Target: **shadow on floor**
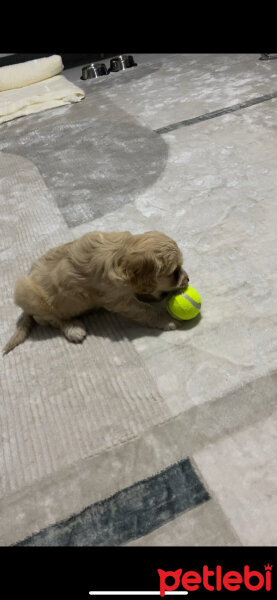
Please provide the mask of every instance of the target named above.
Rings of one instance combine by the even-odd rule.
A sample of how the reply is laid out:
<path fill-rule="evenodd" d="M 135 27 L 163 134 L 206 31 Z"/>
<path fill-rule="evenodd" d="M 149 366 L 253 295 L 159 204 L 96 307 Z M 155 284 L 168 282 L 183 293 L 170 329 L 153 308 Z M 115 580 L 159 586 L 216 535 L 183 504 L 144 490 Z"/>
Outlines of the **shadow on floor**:
<path fill-rule="evenodd" d="M 87 332 L 87 336 L 91 336 L 111 339 L 112 341 L 116 342 L 125 337 L 130 341 L 144 337 L 159 337 L 161 334 L 168 333 L 163 330 L 145 327 L 120 315 L 114 313 L 110 313 L 103 309 L 97 310 L 78 318 L 84 322 Z M 49 326 L 40 326 L 36 324 L 31 331 L 29 338 L 35 342 L 42 342 L 43 340 L 50 339 L 57 337 L 65 337 L 59 330 Z M 198 325 L 201 319 L 201 313 L 196 317 L 189 321 L 179 322 L 176 334 L 180 330 L 188 330 L 192 329 Z"/>

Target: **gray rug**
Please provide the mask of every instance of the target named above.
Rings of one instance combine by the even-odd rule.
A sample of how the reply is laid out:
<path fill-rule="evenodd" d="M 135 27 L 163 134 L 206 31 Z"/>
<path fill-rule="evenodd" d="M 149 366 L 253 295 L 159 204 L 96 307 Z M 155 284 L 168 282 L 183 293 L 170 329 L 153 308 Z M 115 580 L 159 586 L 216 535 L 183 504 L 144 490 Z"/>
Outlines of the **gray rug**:
<path fill-rule="evenodd" d="M 101 105 L 101 95 L 97 94 L 97 103 L 100 115 L 94 116 L 94 97 L 90 95 L 78 105 L 78 111 L 71 106 L 64 109 L 47 111 L 38 115 L 34 127 L 34 117 L 19 119 L 10 124 L 10 132 L 1 143 L 1 149 L 29 159 L 36 165 L 48 188 L 53 194 L 56 202 L 68 226 L 73 227 L 104 215 L 134 200 L 141 192 L 154 184 L 161 174 L 165 166 L 168 153 L 167 146 L 161 136 L 137 122 L 124 111 L 106 100 L 104 106 Z"/>
<path fill-rule="evenodd" d="M 0 133 L 1 268 L 0 295 L 3 318 L 0 327 L 2 347 L 11 334 L 20 311 L 12 304 L 13 281 L 28 270 L 32 260 L 50 247 L 94 229 L 142 231 L 157 229 L 170 234 L 180 245 L 191 282 L 203 296 L 202 319 L 181 326 L 176 332 L 152 331 L 105 312 L 85 317 L 89 334 L 83 345 L 71 345 L 56 330 L 36 327 L 27 341 L 1 360 L 1 443 L 0 545 L 276 545 L 277 536 L 275 513 L 276 491 L 276 335 L 277 313 L 276 280 L 276 206 L 275 95 L 274 69 L 271 64 L 257 64 L 251 55 L 137 56 L 138 67 L 109 80 L 82 82 L 87 98 L 77 105 L 51 110 L 2 125 Z M 200 119 L 189 126 L 182 122 L 214 112 L 213 119 Z M 232 113 L 227 107 L 248 103 Z M 264 96 L 258 105 L 249 101 Z M 77 73 L 72 79 L 80 85 Z"/>

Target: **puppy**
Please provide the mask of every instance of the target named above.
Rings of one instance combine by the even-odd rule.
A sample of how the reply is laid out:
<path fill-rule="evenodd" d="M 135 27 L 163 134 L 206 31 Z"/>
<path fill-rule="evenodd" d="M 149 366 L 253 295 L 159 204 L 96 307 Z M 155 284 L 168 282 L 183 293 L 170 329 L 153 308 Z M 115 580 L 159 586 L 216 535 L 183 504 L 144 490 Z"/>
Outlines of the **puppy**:
<path fill-rule="evenodd" d="M 131 319 L 145 326 L 167 330 L 175 329 L 178 325 L 166 314 L 160 315 L 151 304 L 143 301 L 144 298 L 158 300 L 167 293 L 187 286 L 189 279 L 182 267 L 182 255 L 176 243 L 165 234 L 157 231 L 150 231 L 143 234 L 132 235 L 128 232 L 91 232 L 74 241 L 55 247 L 34 262 L 27 277 L 23 277 L 16 281 L 14 291 L 14 302 L 24 310 L 15 333 L 3 349 L 5 354 L 26 339 L 34 321 L 40 325 L 50 325 L 60 329 L 70 342 L 82 342 L 86 335 L 84 323 L 74 318 L 91 310 L 103 308 Z"/>

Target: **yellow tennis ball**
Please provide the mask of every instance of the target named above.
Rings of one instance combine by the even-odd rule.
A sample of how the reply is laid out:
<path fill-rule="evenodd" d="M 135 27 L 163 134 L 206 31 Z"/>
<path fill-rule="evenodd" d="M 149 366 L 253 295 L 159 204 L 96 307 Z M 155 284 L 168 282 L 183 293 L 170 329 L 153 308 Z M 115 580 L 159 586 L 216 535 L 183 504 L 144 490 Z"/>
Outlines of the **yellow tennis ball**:
<path fill-rule="evenodd" d="M 167 309 L 169 313 L 174 319 L 181 320 L 188 320 L 192 319 L 198 315 L 200 311 L 201 307 L 202 299 L 200 295 L 192 286 L 188 286 L 188 287 L 178 293 L 173 295 L 168 299 L 167 304 Z"/>

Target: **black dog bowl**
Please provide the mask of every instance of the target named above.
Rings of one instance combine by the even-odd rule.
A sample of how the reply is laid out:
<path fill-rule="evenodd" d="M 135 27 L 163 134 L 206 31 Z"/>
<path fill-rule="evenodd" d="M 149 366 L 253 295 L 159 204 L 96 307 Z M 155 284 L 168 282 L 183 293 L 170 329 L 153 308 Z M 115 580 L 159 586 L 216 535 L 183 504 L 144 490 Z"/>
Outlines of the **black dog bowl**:
<path fill-rule="evenodd" d="M 129 55 L 123 55 L 118 57 L 117 57 L 110 60 L 110 72 L 117 72 L 121 70 L 124 70 L 131 67 L 137 66 L 137 65 L 134 61 L 133 56 Z"/>
<path fill-rule="evenodd" d="M 107 66 L 103 63 L 94 63 L 96 64 L 91 63 L 91 64 L 86 66 L 82 68 L 82 74 L 81 79 L 83 80 L 100 77 L 101 76 L 110 74 L 106 67 Z"/>

